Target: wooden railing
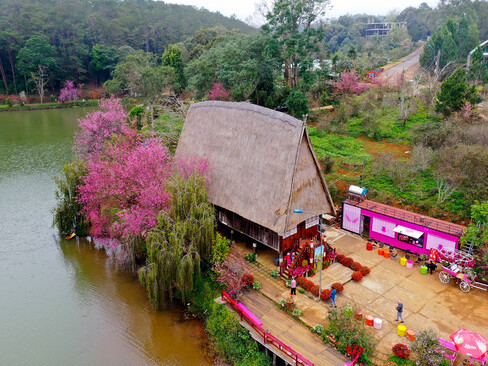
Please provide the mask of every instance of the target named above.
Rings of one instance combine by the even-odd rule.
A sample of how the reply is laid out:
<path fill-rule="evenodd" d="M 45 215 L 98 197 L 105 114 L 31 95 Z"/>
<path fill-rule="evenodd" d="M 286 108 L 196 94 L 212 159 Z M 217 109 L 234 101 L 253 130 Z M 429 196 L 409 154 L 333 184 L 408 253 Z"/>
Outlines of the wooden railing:
<path fill-rule="evenodd" d="M 226 301 L 230 305 L 233 310 L 239 314 L 241 321 L 244 321 L 250 325 L 263 339 L 264 344 L 268 344 L 273 347 L 277 350 L 282 354 L 292 359 L 296 366 L 314 366 L 314 364 L 309 360 L 305 358 L 300 354 L 295 351 L 289 346 L 284 343 L 278 339 L 269 332 L 265 331 L 263 327 L 257 323 L 251 318 L 244 314 L 241 309 L 237 306 L 237 302 L 230 297 L 225 291 L 222 291 L 222 300 Z"/>

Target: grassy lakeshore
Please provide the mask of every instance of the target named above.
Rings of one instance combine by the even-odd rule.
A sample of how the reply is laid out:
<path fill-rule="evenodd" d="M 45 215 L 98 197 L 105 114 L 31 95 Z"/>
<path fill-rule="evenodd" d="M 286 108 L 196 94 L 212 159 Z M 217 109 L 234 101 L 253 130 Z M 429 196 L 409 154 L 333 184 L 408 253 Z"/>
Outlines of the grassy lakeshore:
<path fill-rule="evenodd" d="M 97 99 L 91 99 L 84 101 L 69 102 L 61 103 L 62 102 L 45 103 L 17 105 L 12 106 L 4 105 L 0 105 L 0 112 L 15 111 L 31 110 L 52 109 L 56 109 L 76 107 L 87 106 L 98 106 L 99 100 Z"/>

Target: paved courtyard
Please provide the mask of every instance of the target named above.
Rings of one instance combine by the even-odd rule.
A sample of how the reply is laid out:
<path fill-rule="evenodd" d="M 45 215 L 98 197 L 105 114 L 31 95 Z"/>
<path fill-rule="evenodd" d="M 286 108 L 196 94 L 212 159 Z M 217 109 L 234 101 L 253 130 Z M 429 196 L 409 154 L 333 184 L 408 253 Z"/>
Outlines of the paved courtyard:
<path fill-rule="evenodd" d="M 371 268 L 371 273 L 358 283 L 350 280 L 351 270 L 337 263 L 322 271 L 322 289 L 328 288 L 334 282 L 344 282 L 344 292 L 336 297 L 338 305 L 347 303 L 356 305 L 363 310 L 364 315 L 371 315 L 382 319 L 383 325 L 381 330 L 371 329 L 378 342 L 377 349 L 377 361 L 382 362 L 391 352 L 391 347 L 396 343 L 410 343 L 403 337 L 396 335 L 396 302 L 399 298 L 404 304 L 404 318 L 407 329 L 419 330 L 431 327 L 437 330 L 441 337 L 447 338 L 458 329 L 462 327 L 478 332 L 488 338 L 488 293 L 474 288 L 468 293 L 463 293 L 452 279 L 449 284 L 442 284 L 438 277 L 439 270 L 433 275 L 421 275 L 418 264 L 411 270 L 399 264 L 400 255 L 395 258 L 384 258 L 375 251 L 366 251 L 366 241 L 359 237 L 339 229 L 329 229 L 327 233 L 328 242 L 337 249 L 338 253 L 347 255 L 356 261 Z M 258 266 L 252 269 L 256 278 L 262 282 L 262 293 L 276 302 L 288 296 L 289 292 L 282 281 L 273 280 L 267 275 L 271 269 L 276 269 L 273 263 L 277 253 L 262 247 L 258 247 Z M 296 300 L 297 307 L 303 311 L 302 320 L 308 325 L 325 324 L 325 319 L 329 308 L 328 304 L 310 298 L 305 294 L 298 293 Z M 236 248 L 242 252 L 253 251 L 249 244 L 237 243 Z M 461 354 L 456 361 L 456 365 L 462 365 Z M 319 274 L 310 279 L 318 284 Z"/>

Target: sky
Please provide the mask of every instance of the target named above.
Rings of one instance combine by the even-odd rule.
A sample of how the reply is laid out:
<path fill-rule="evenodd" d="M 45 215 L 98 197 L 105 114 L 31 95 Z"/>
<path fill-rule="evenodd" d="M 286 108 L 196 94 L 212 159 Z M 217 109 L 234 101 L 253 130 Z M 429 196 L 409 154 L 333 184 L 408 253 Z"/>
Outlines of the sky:
<path fill-rule="evenodd" d="M 326 18 L 336 18 L 342 15 L 350 14 L 351 15 L 364 13 L 374 15 L 386 15 L 393 10 L 398 10 L 398 12 L 410 6 L 418 7 L 421 3 L 425 2 L 431 7 L 435 7 L 439 0 L 396 0 L 389 2 L 382 0 L 331 0 L 332 9 L 326 12 Z M 245 21 L 255 13 L 257 4 L 259 0 L 164 0 L 164 2 L 186 5 L 193 5 L 199 8 L 203 7 L 211 11 L 217 11 L 226 16 L 230 16 L 235 14 L 237 18 Z"/>

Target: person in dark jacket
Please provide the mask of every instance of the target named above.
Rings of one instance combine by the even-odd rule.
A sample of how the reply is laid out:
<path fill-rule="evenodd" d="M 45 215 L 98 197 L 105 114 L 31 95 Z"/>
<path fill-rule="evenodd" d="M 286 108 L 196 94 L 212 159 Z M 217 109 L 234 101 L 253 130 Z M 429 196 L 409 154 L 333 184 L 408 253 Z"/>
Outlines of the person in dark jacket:
<path fill-rule="evenodd" d="M 396 321 L 400 320 L 399 319 L 400 317 L 402 323 L 404 322 L 402 314 L 403 312 L 403 305 L 402 303 L 398 298 L 397 302 L 397 306 L 396 308 L 397 312 L 397 316 Z"/>
<path fill-rule="evenodd" d="M 433 270 L 434 272 L 437 268 L 437 266 L 431 259 L 430 263 L 427 264 L 427 268 L 429 269 L 431 275 L 433 274 Z"/>

